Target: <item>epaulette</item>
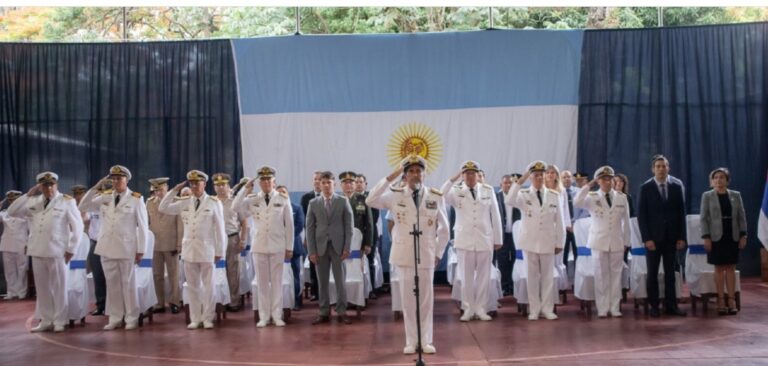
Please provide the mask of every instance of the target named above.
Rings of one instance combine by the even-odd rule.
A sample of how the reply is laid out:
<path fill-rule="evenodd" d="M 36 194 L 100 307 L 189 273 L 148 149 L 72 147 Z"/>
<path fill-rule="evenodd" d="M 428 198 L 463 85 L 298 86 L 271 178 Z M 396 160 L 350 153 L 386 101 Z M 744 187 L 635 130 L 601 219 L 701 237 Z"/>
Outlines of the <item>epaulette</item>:
<path fill-rule="evenodd" d="M 279 192 L 279 195 L 285 198 L 289 198 L 289 195 L 282 192 Z"/>
<path fill-rule="evenodd" d="M 529 193 L 530 191 L 530 189 L 528 188 L 524 188 L 526 189 L 522 189 L 518 192 L 523 193 Z"/>
<path fill-rule="evenodd" d="M 184 196 L 182 197 L 175 197 L 172 199 L 177 200 L 185 200 L 190 198 L 192 196 Z"/>
<path fill-rule="evenodd" d="M 150 197 L 148 200 L 147 198 L 147 202 L 153 201 L 156 200 L 157 197 L 155 196 Z"/>
<path fill-rule="evenodd" d="M 63 194 L 64 199 L 69 200 L 73 199 L 73 197 L 67 194 Z"/>
<path fill-rule="evenodd" d="M 405 188 L 399 187 L 390 186 L 390 190 L 394 192 L 403 192 Z"/>
<path fill-rule="evenodd" d="M 113 190 L 111 189 L 107 189 L 109 190 L 104 190 L 100 192 L 101 195 L 105 195 L 112 194 Z"/>
<path fill-rule="evenodd" d="M 218 197 L 214 196 L 208 196 L 215 201 L 220 201 L 220 199 Z"/>
<path fill-rule="evenodd" d="M 136 198 L 141 198 L 142 196 L 142 194 L 138 192 L 132 192 L 132 196 Z"/>
<path fill-rule="evenodd" d="M 430 192 L 436 195 L 441 196 L 444 194 L 439 190 L 435 188 L 430 188 Z"/>
<path fill-rule="evenodd" d="M 594 191 L 591 191 L 587 194 L 592 195 L 598 195 L 598 193 Z"/>
<path fill-rule="evenodd" d="M 250 193 L 252 194 L 248 194 L 246 197 L 250 198 L 251 197 L 256 197 L 259 195 L 256 193 Z"/>
<path fill-rule="evenodd" d="M 490 185 L 484 183 L 483 186 L 490 189 L 492 189 L 494 188 Z"/>

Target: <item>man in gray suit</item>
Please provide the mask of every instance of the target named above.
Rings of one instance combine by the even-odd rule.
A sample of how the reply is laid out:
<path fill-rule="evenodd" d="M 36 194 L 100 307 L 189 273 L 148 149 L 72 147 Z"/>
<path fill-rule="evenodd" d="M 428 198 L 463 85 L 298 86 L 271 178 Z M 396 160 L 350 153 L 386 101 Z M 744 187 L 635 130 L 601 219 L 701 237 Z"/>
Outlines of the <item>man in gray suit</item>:
<path fill-rule="evenodd" d="M 331 268 L 333 271 L 337 295 L 336 312 L 339 317 L 339 321 L 347 324 L 351 323 L 346 313 L 345 275 L 342 261 L 349 256 L 353 229 L 352 209 L 347 198 L 334 193 L 335 179 L 333 173 L 327 171 L 320 174 L 321 182 L 321 194 L 309 202 L 305 229 L 310 261 L 316 265 L 318 275 L 320 315 L 314 320 L 312 324 L 326 323 L 330 321 L 329 278 Z"/>

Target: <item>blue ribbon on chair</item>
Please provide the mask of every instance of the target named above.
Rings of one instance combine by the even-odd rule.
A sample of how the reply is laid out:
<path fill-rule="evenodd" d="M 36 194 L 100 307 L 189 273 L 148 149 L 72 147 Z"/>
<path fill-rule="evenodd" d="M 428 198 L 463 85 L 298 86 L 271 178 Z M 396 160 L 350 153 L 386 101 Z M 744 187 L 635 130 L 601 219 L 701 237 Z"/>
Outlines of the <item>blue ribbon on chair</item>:
<path fill-rule="evenodd" d="M 689 245 L 689 249 L 688 253 L 692 255 L 706 255 L 707 253 L 705 249 L 703 244 L 692 244 L 694 245 Z"/>
<path fill-rule="evenodd" d="M 143 258 L 145 259 L 141 259 L 138 265 L 141 268 L 152 268 L 152 259 L 150 258 Z"/>
<path fill-rule="evenodd" d="M 631 248 L 630 253 L 634 256 L 645 256 L 647 252 L 646 253 L 646 248 L 639 247 L 641 248 Z"/>
<path fill-rule="evenodd" d="M 226 268 L 226 261 L 225 259 L 221 259 L 215 264 L 215 268 Z"/>
<path fill-rule="evenodd" d="M 241 257 L 245 257 L 247 256 L 247 252 L 250 251 L 251 247 L 250 245 L 249 245 L 245 247 L 244 250 L 241 251 L 240 254 Z"/>
<path fill-rule="evenodd" d="M 359 250 L 354 250 L 353 252 L 352 250 L 348 258 L 351 259 L 361 259 L 362 257 L 362 252 Z"/>
<path fill-rule="evenodd" d="M 577 247 L 577 256 L 591 256 L 592 254 L 592 252 L 590 248 L 586 247 Z"/>
<path fill-rule="evenodd" d="M 519 260 L 523 260 L 523 251 L 518 249 L 517 251 L 516 249 L 516 259 Z"/>
<path fill-rule="evenodd" d="M 69 264 L 69 268 L 70 270 L 79 269 L 86 269 L 86 260 L 70 260 Z"/>

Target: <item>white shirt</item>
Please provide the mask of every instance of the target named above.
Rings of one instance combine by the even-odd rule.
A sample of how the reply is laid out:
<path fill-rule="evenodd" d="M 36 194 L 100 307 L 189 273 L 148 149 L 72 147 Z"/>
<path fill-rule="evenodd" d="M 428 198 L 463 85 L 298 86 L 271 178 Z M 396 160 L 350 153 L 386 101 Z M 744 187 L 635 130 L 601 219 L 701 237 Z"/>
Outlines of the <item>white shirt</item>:
<path fill-rule="evenodd" d="M 0 251 L 24 254 L 29 235 L 29 229 L 27 219 L 23 218 L 13 217 L 9 216 L 6 209 L 0 212 L 0 222 L 5 226 L 0 241 Z"/>
<path fill-rule="evenodd" d="M 172 189 L 162 200 L 159 207 L 160 212 L 169 215 L 181 215 L 184 226 L 184 233 L 182 241 L 182 259 L 187 262 L 208 263 L 214 262 L 215 257 L 224 257 L 227 239 L 223 217 L 223 206 L 218 198 L 203 193 L 199 198 L 194 196 L 176 197 L 177 191 Z M 199 207 L 195 210 L 195 204 L 197 200 L 201 201 Z"/>
<path fill-rule="evenodd" d="M 595 192 L 589 191 L 589 186 L 584 186 L 573 200 L 574 206 L 579 206 L 590 211 L 591 217 L 591 223 L 589 233 L 588 246 L 594 250 L 615 252 L 619 252 L 630 246 L 630 224 L 629 207 L 626 195 L 611 189 L 608 193 L 611 198 L 610 208 L 605 196 L 606 192 L 599 190 Z"/>
<path fill-rule="evenodd" d="M 474 188 L 476 198 L 473 198 L 470 188 L 465 184 L 454 185 L 449 179 L 441 188 L 446 204 L 452 206 L 456 213 L 456 220 L 454 226 L 454 247 L 458 249 L 476 251 L 492 251 L 495 244 L 501 245 L 503 241 L 502 237 L 501 220 L 495 192 L 491 186 L 483 184 L 477 184 Z"/>
<path fill-rule="evenodd" d="M 243 216 L 253 218 L 252 243 L 252 253 L 273 254 L 293 250 L 294 234 L 293 212 L 289 197 L 272 190 L 269 194 L 269 204 L 265 199 L 267 195 L 262 191 L 246 195 L 244 189 L 239 192 L 234 201 L 232 207 Z"/>
<path fill-rule="evenodd" d="M 112 190 L 99 193 L 96 189 L 90 189 L 81 200 L 79 210 L 86 212 L 99 212 L 101 220 L 97 243 L 94 253 L 107 258 L 118 259 L 134 259 L 137 254 L 143 254 L 146 246 L 148 231 L 148 219 L 146 206 L 141 194 L 133 192 L 129 189 L 121 193 Z M 120 196 L 119 203 L 115 205 L 115 197 Z"/>
<path fill-rule="evenodd" d="M 521 226 L 520 237 L 515 240 L 517 248 L 526 251 L 541 254 L 554 254 L 556 248 L 563 248 L 565 236 L 565 226 L 563 220 L 561 194 L 543 187 L 539 190 L 541 193 L 542 203 L 537 199 L 536 189 L 532 187 L 523 189 L 518 183 L 514 183 L 512 187 L 506 203 L 521 210 Z"/>

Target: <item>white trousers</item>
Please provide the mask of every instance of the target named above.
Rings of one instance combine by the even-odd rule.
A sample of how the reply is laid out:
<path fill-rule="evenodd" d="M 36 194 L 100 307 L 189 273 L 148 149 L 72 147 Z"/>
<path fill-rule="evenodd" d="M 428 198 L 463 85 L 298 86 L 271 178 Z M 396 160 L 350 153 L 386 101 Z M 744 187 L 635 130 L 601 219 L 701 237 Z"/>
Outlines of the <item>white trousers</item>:
<path fill-rule="evenodd" d="M 417 347 L 418 335 L 416 323 L 416 300 L 413 292 L 415 285 L 414 277 L 415 271 L 413 267 L 407 266 L 397 266 L 397 271 L 400 281 L 400 294 L 402 301 L 403 317 L 406 336 L 406 346 Z M 433 319 L 434 297 L 433 285 L 434 269 L 419 269 L 420 306 L 422 346 L 433 343 Z"/>
<path fill-rule="evenodd" d="M 35 286 L 36 286 L 37 298 L 36 306 L 41 319 L 41 325 L 47 326 L 51 325 L 64 326 L 67 324 L 68 306 L 66 287 L 67 266 L 63 257 L 52 258 L 44 257 L 32 257 L 32 262 Z"/>
<path fill-rule="evenodd" d="M 471 250 L 457 249 L 458 264 L 462 266 L 463 272 L 463 276 L 461 286 L 461 292 L 462 308 L 470 314 L 486 314 L 487 310 L 485 308 L 488 301 L 488 292 L 490 285 L 490 279 L 492 251 L 475 251 Z"/>
<path fill-rule="evenodd" d="M 258 309 L 260 320 L 268 323 L 270 316 L 274 320 L 282 320 L 282 290 L 283 268 L 285 256 L 284 252 L 266 254 L 262 253 L 254 253 L 257 273 L 258 299 Z"/>
<path fill-rule="evenodd" d="M 12 297 L 25 298 L 27 294 L 27 281 L 28 259 L 26 255 L 22 253 L 8 252 L 3 251 L 2 254 L 3 263 L 7 289 L 7 296 Z"/>
<path fill-rule="evenodd" d="M 548 254 L 541 254 L 525 251 L 524 256 L 528 271 L 527 284 L 527 288 L 529 303 L 529 313 L 533 315 L 545 314 L 554 314 L 554 284 L 553 280 L 554 264 L 554 253 Z"/>
<path fill-rule="evenodd" d="M 594 269 L 596 305 L 598 314 L 604 314 L 608 312 L 615 313 L 619 312 L 622 293 L 621 292 L 621 276 L 624 263 L 623 260 L 623 252 L 619 251 L 609 252 L 604 251 L 592 250 L 593 261 Z"/>
<path fill-rule="evenodd" d="M 124 320 L 128 324 L 137 322 L 139 317 L 138 295 L 135 274 L 135 261 L 132 259 L 112 259 L 101 256 L 101 261 L 106 281 L 106 299 L 105 312 L 109 317 L 109 323 L 116 323 Z"/>
<path fill-rule="evenodd" d="M 213 274 L 214 262 L 190 262 L 184 261 L 184 272 L 187 285 L 190 317 L 191 323 L 212 322 L 215 316 L 215 299 L 213 289 Z"/>

